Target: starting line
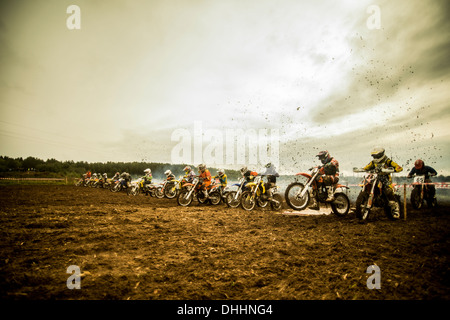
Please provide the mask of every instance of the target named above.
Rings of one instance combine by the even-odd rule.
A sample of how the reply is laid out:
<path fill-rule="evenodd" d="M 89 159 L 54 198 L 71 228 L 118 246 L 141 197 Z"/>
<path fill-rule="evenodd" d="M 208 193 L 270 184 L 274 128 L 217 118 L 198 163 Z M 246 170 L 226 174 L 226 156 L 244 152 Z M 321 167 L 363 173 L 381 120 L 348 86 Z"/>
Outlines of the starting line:
<path fill-rule="evenodd" d="M 299 211 L 295 210 L 285 210 L 279 213 L 280 214 L 286 215 L 307 216 L 331 215 L 331 209 L 329 208 L 320 208 L 320 210 L 317 210 L 307 209 Z"/>

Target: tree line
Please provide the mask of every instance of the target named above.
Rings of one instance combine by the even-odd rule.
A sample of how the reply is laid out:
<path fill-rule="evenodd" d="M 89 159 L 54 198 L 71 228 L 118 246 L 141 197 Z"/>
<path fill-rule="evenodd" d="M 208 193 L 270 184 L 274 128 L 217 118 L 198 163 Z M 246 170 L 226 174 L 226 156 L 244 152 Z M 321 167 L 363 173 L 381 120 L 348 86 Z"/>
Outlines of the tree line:
<path fill-rule="evenodd" d="M 42 176 L 44 175 L 54 177 L 60 176 L 73 178 L 80 177 L 88 171 L 95 173 L 107 173 L 108 177 L 112 177 L 116 172 L 127 172 L 134 176 L 140 176 L 144 175 L 143 171 L 149 167 L 152 171 L 153 177 L 157 178 L 163 178 L 165 171 L 169 169 L 177 176 L 182 175 L 185 164 L 177 164 L 145 162 L 114 162 L 110 161 L 106 162 L 66 161 L 59 161 L 53 158 L 45 160 L 30 156 L 26 158 L 13 158 L 6 156 L 0 156 L 0 174 L 3 176 L 11 176 L 25 173 L 32 176 Z M 229 179 L 237 179 L 240 174 L 238 170 L 227 170 L 226 172 Z M 217 173 L 217 168 L 209 168 L 213 176 Z M 191 165 L 195 172 L 199 171 Z"/>

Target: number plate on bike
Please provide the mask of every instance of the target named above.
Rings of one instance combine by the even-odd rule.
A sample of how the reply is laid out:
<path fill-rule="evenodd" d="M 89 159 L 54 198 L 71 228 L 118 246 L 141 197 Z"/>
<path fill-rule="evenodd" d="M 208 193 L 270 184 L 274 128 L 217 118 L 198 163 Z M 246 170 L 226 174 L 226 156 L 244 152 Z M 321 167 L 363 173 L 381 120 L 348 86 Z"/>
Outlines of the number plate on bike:
<path fill-rule="evenodd" d="M 425 183 L 425 176 L 415 176 L 414 179 L 414 183 L 420 184 Z"/>

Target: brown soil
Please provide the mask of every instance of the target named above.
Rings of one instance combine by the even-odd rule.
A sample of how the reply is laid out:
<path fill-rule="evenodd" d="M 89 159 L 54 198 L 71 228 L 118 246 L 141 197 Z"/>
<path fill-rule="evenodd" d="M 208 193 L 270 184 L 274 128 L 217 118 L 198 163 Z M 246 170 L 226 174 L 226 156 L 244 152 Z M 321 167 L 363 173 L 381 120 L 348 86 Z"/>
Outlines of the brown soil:
<path fill-rule="evenodd" d="M 241 300 L 380 299 L 450 299 L 449 254 L 449 234 L 450 218 L 447 205 L 435 210 L 424 209 L 415 211 L 408 207 L 407 220 L 390 221 L 380 212 L 374 212 L 367 223 L 359 223 L 352 212 L 343 219 L 333 215 L 311 216 L 287 215 L 261 208 L 248 213 L 242 209 L 231 209 L 222 204 L 217 206 L 193 204 L 186 208 L 178 206 L 175 200 L 159 199 L 141 195 L 135 197 L 106 190 L 71 186 L 0 186 L 0 298 L 33 300 L 48 299 L 88 299 L 101 300 L 105 299 L 212 300 Z M 378 265 L 381 271 L 381 289 L 367 289 L 367 279 L 371 275 L 365 272 L 370 265 Z M 81 268 L 81 290 L 67 288 L 68 269 L 72 264 Z"/>

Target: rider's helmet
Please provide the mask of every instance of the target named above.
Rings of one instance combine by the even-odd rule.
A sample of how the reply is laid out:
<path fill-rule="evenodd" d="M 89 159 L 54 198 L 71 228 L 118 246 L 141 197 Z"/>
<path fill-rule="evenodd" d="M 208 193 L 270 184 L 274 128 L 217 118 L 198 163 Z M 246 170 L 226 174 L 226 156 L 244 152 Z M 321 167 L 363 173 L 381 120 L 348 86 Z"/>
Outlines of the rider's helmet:
<path fill-rule="evenodd" d="M 268 168 L 272 167 L 272 162 L 271 164 L 270 162 L 266 164 L 265 167 Z"/>
<path fill-rule="evenodd" d="M 422 170 L 424 167 L 424 161 L 420 159 L 418 159 L 417 161 L 416 159 L 414 166 L 416 170 Z"/>
<path fill-rule="evenodd" d="M 325 151 L 321 151 L 316 155 L 322 163 L 322 164 L 326 164 L 331 158 L 331 157 L 328 151 L 324 150 Z"/>
<path fill-rule="evenodd" d="M 97 173 L 95 173 L 94 172 L 93 177 L 97 177 Z"/>
<path fill-rule="evenodd" d="M 171 170 L 167 170 L 163 173 L 167 176 L 168 176 L 172 174 Z"/>
<path fill-rule="evenodd" d="M 107 178 L 107 173 L 104 173 L 103 176 L 105 178 Z"/>
<path fill-rule="evenodd" d="M 198 167 L 200 172 L 201 172 L 205 171 L 206 167 L 206 165 L 202 163 L 202 165 L 201 163 Z"/>
<path fill-rule="evenodd" d="M 381 147 L 376 147 L 372 150 L 371 155 L 373 157 L 373 161 L 379 163 L 377 162 L 381 162 L 384 159 L 385 155 L 385 149 Z"/>
<path fill-rule="evenodd" d="M 241 174 L 244 175 L 248 170 L 249 169 L 245 166 L 243 166 L 240 170 Z"/>
<path fill-rule="evenodd" d="M 185 166 L 183 170 L 184 172 L 189 173 L 191 171 L 191 167 L 189 166 Z"/>
<path fill-rule="evenodd" d="M 148 168 L 144 170 L 145 175 L 146 174 L 150 174 L 151 173 L 151 169 Z"/>
<path fill-rule="evenodd" d="M 224 169 L 220 169 L 218 170 L 218 174 L 221 178 L 223 176 L 225 172 Z"/>

